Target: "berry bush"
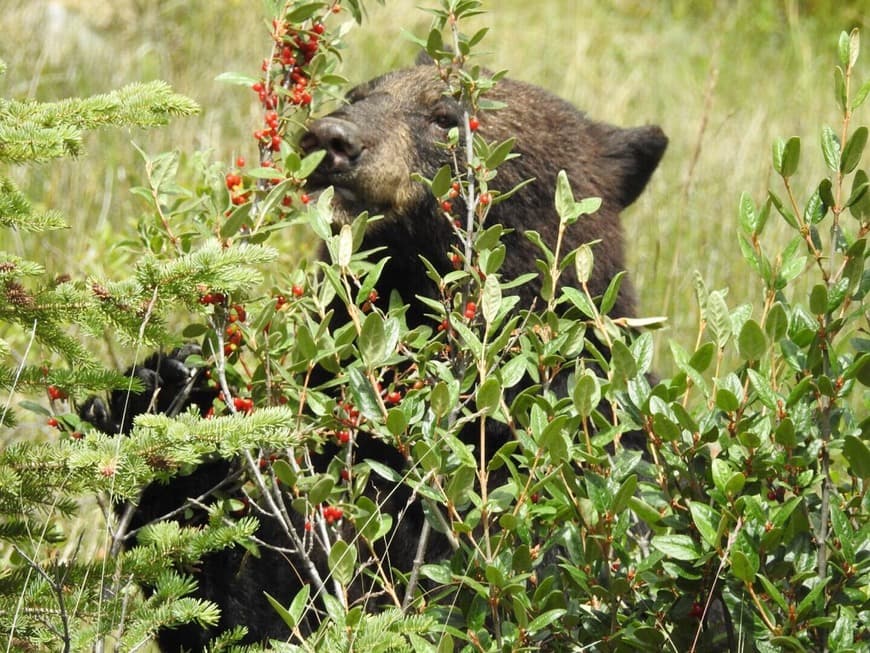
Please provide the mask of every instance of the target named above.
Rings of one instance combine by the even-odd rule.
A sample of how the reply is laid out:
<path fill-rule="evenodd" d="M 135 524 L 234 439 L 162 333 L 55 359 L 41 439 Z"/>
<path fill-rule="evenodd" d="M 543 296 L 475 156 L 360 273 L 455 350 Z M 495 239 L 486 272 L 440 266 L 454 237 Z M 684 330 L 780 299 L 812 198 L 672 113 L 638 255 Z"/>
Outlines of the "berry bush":
<path fill-rule="evenodd" d="M 281 545 L 306 560 L 303 589 L 288 602 L 275 599 L 276 588 L 260 588 L 291 634 L 276 650 L 580 651 L 863 651 L 870 647 L 870 563 L 867 483 L 870 476 L 870 439 L 866 245 L 870 222 L 870 183 L 861 163 L 869 131 L 859 123 L 870 86 L 855 77 L 861 47 L 857 30 L 838 39 L 835 96 L 841 121 L 819 129 L 824 178 L 809 179 L 800 166 L 809 149 L 795 137 L 774 142 L 771 163 L 779 179 L 764 197 L 734 197 L 739 254 L 758 277 L 754 295 L 743 297 L 695 278 L 699 327 L 695 343 L 665 343 L 678 373 L 660 381 L 652 368 L 655 329 L 661 319 L 611 319 L 621 275 L 598 297 L 587 289 L 597 244 L 563 252 L 562 237 L 600 207 L 597 198 L 576 198 L 564 174 L 558 180 L 559 239 L 551 244 L 528 232 L 539 251 L 540 301 L 530 310 L 516 309 L 515 287 L 498 276 L 506 254 L 501 226 L 486 224 L 490 209 L 523 189 L 499 187 L 497 168 L 512 156 L 513 141 L 487 142 L 486 114 L 499 109 L 486 95 L 503 75 L 477 67 L 474 54 L 487 32 L 464 33 L 468 19 L 483 10 L 478 0 L 442 0 L 431 9 L 432 29 L 419 43 L 466 112 L 443 144 L 454 160 L 425 183 L 456 235 L 447 276 L 427 267 L 442 296 L 430 303 L 431 327 L 407 328 L 401 303 L 373 290 L 384 266 L 358 247 L 373 215 L 333 230 L 329 190 L 310 195 L 305 184 L 325 155 L 295 146 L 307 123 L 339 97 L 347 82 L 339 74 L 346 30 L 366 16 L 360 0 L 269 2 L 268 52 L 256 76 L 225 72 L 220 79 L 250 90 L 263 112 L 248 144 L 229 165 L 195 155 L 195 180 L 183 180 L 179 153 L 143 153 L 145 183 L 135 190 L 149 208 L 130 247 L 140 260 L 128 280 L 65 283 L 30 291 L 20 276 L 39 276 L 39 266 L 0 255 L 3 324 L 33 333 L 64 356 L 65 365 L 9 365 L 10 347 L 1 348 L 0 385 L 10 392 L 43 392 L 47 401 L 22 404 L 47 419 L 52 435 L 25 439 L 0 450 L 0 619 L 10 650 L 135 650 L 162 628 L 219 623 L 218 606 L 195 595 L 197 560 L 233 545 L 258 555 L 257 524 L 272 520 L 287 537 Z M 135 351 L 197 341 L 184 363 L 197 371 L 208 403 L 202 416 L 180 402 L 136 419 L 128 438 L 100 432 L 81 420 L 75 409 L 90 391 L 141 391 L 143 378 L 100 370 L 81 343 L 61 328 L 72 322 L 91 332 L 112 326 Z M 191 500 L 184 510 L 207 509 L 205 524 L 162 520 L 136 528 L 112 505 L 135 498 L 147 484 L 181 477 L 216 459 L 235 462 L 236 490 L 219 487 Z M 398 484 L 426 508 L 418 549 L 437 536 L 448 540 L 451 555 L 395 571 L 381 554 L 401 514 L 371 495 L 376 479 Z M 64 543 L 65 521 L 90 494 L 99 496 L 101 549 L 91 557 Z M 288 228 L 307 229 L 325 256 L 276 271 L 276 243 Z M 408 463 L 404 471 L 354 454 L 361 432 L 387 444 Z M 485 437 L 489 420 L 508 426 L 513 438 L 495 450 Z M 246 635 L 241 627 L 216 636 L 211 648 L 226 651 Z M 781 219 L 791 232 L 785 242 L 766 238 L 765 225 Z M 167 328 L 167 315 L 186 312 L 190 324 L 178 335 Z M 571 265 L 580 286 L 560 288 L 559 277 Z M 472 428 L 482 435 L 472 446 L 458 436 Z M 314 550 L 326 552 L 326 576 L 316 562 Z M 344 323 L 332 319 L 336 305 L 348 316 Z M 323 450 L 339 452 L 322 467 Z M 15 422 L 4 408 L 4 429 Z"/>

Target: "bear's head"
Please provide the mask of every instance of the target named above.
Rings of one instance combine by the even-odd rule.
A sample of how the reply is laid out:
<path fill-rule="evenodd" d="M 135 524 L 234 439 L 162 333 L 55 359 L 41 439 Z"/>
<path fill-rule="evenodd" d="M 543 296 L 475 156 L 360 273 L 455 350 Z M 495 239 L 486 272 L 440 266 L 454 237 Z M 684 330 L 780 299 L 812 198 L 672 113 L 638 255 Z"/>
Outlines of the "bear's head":
<path fill-rule="evenodd" d="M 434 295 L 418 258 L 424 256 L 443 273 L 449 270 L 449 253 L 456 240 L 451 224 L 428 189 L 412 177 L 414 172 L 431 179 L 442 166 L 464 162 L 464 144 L 455 153 L 444 147 L 450 129 L 461 124 L 465 109 L 449 92 L 435 65 L 426 64 L 389 73 L 354 88 L 337 111 L 312 123 L 300 144 L 303 151 L 326 150 L 325 158 L 308 182 L 312 189 L 334 186 L 333 210 L 336 223 L 347 223 L 364 210 L 384 217 L 370 225 L 365 248 L 384 247 L 394 269 L 382 291 L 398 290 L 406 301 L 412 301 L 414 294 Z M 658 126 L 624 129 L 591 120 L 571 105 L 535 85 L 503 78 L 486 97 L 504 107 L 480 113 L 478 134 L 491 143 L 516 138 L 514 152 L 520 155 L 501 164 L 489 187 L 505 193 L 522 182 L 532 180 L 510 199 L 491 208 L 486 224 L 501 223 L 512 231 L 504 238 L 508 253 L 501 273 L 506 280 L 534 270 L 535 248 L 522 233 L 535 229 L 552 248 L 559 223 L 554 204 L 556 177 L 563 168 L 567 173 L 576 197 L 600 197 L 603 205 L 594 216 L 586 217 L 564 245 L 573 248 L 584 242 L 599 241 L 595 248 L 596 264 L 590 284 L 593 293 L 601 293 L 625 263 L 618 213 L 638 198 L 663 154 L 668 141 Z M 633 293 L 627 283 L 613 314 L 629 315 L 633 310 Z M 541 284 L 531 283 L 519 291 L 527 305 L 538 292 Z M 570 266 L 561 282 L 576 283 Z M 463 215 L 463 208 L 455 203 L 454 214 Z"/>

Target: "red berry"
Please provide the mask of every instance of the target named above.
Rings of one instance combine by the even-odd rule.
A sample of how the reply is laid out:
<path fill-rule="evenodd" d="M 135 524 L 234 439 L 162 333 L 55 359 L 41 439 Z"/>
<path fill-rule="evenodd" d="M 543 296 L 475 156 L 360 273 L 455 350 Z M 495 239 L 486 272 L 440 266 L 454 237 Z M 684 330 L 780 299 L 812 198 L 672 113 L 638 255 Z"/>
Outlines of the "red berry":
<path fill-rule="evenodd" d="M 226 176 L 226 184 L 227 188 L 231 190 L 237 187 L 242 185 L 242 180 L 241 176 L 235 173 L 228 173 Z"/>
<path fill-rule="evenodd" d="M 236 163 L 237 167 L 242 168 L 245 166 L 246 162 L 244 157 L 240 156 L 236 159 Z"/>
<path fill-rule="evenodd" d="M 311 531 L 313 527 L 311 521 L 307 520 L 306 521 L 304 525 L 304 529 L 307 533 Z"/>
<path fill-rule="evenodd" d="M 251 88 L 255 92 L 259 94 L 260 93 L 264 92 L 265 88 L 263 84 L 263 83 L 258 81 L 253 84 Z"/>
<path fill-rule="evenodd" d="M 466 319 L 471 320 L 475 318 L 476 312 L 477 307 L 475 302 L 468 302 L 465 308 L 464 315 Z"/>
<path fill-rule="evenodd" d="M 368 301 L 373 303 L 377 301 L 379 297 L 377 290 L 373 290 L 369 293 L 368 297 Z"/>
<path fill-rule="evenodd" d="M 460 269 L 462 265 L 462 258 L 459 253 L 451 253 L 450 259 L 454 269 Z"/>
<path fill-rule="evenodd" d="M 336 438 L 339 443 L 343 445 L 348 443 L 350 439 L 350 432 L 347 430 L 340 430 L 336 432 Z"/>
<path fill-rule="evenodd" d="M 59 424 L 59 422 L 56 418 L 52 417 L 47 420 L 47 424 L 51 427 L 54 428 L 58 428 Z"/>
<path fill-rule="evenodd" d="M 392 391 L 387 394 L 386 399 L 387 403 L 395 405 L 401 401 L 402 397 L 401 392 L 397 391 Z"/>
<path fill-rule="evenodd" d="M 50 384 L 47 389 L 49 396 L 50 400 L 63 400 L 67 398 L 67 394 L 55 386 Z"/>
<path fill-rule="evenodd" d="M 310 196 L 304 193 L 300 196 L 300 202 L 301 200 L 302 204 L 307 205 L 310 201 Z"/>
<path fill-rule="evenodd" d="M 340 472 L 340 476 L 343 481 L 347 482 L 350 478 L 350 474 L 347 468 L 343 468 Z"/>
<path fill-rule="evenodd" d="M 442 201 L 441 206 L 442 210 L 447 213 L 450 213 L 452 209 L 452 204 L 449 200 L 446 200 Z"/>
<path fill-rule="evenodd" d="M 703 615 L 703 605 L 699 602 L 694 602 L 689 612 L 689 616 L 696 619 L 701 619 Z"/>
<path fill-rule="evenodd" d="M 319 35 L 324 33 L 325 29 L 325 26 L 321 23 L 317 23 L 311 28 L 314 33 Z"/>
<path fill-rule="evenodd" d="M 480 194 L 479 199 L 479 203 L 484 206 L 489 205 L 491 201 L 491 197 L 490 193 L 486 192 Z"/>
<path fill-rule="evenodd" d="M 471 131 L 475 131 L 479 128 L 480 124 L 478 119 L 476 117 L 472 116 L 469 120 L 469 128 Z"/>
<path fill-rule="evenodd" d="M 304 295 L 304 288 L 298 284 L 294 284 L 291 288 L 291 290 L 292 294 L 296 297 L 300 297 Z"/>

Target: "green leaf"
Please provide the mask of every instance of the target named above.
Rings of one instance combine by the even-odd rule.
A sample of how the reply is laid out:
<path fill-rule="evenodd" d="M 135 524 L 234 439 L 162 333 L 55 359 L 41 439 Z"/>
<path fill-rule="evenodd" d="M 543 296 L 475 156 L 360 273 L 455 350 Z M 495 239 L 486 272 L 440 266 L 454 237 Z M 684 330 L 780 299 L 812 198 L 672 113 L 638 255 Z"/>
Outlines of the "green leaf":
<path fill-rule="evenodd" d="M 719 547 L 718 526 L 720 519 L 719 514 L 710 506 L 701 502 L 690 501 L 689 506 L 693 521 L 700 534 L 704 540 L 710 547 L 715 548 Z"/>
<path fill-rule="evenodd" d="M 844 443 L 843 453 L 848 462 L 853 474 L 865 480 L 870 478 L 870 449 L 862 440 L 855 436 L 850 434 L 845 436 Z"/>
<path fill-rule="evenodd" d="M 783 611 L 788 612 L 788 604 L 786 600 L 774 583 L 773 583 L 761 574 L 757 574 L 757 578 L 765 588 L 765 592 L 770 596 Z"/>
<path fill-rule="evenodd" d="M 768 380 L 763 377 L 755 369 L 748 369 L 747 373 L 760 401 L 769 409 L 774 410 L 777 408 L 777 395 L 773 390 Z"/>
<path fill-rule="evenodd" d="M 800 157 L 800 139 L 797 137 L 792 137 L 786 142 L 781 139 L 777 139 L 774 143 L 773 148 L 773 161 L 774 169 L 782 176 L 787 178 L 793 175 L 797 169 Z"/>
<path fill-rule="evenodd" d="M 611 352 L 611 368 L 613 379 L 613 383 L 616 388 L 621 389 L 625 387 L 625 382 L 633 378 L 637 375 L 637 366 L 632 353 L 628 346 L 620 340 L 614 340 Z"/>
<path fill-rule="evenodd" d="M 349 545 L 343 540 L 337 540 L 333 544 L 328 557 L 328 563 L 329 569 L 334 579 L 343 586 L 349 585 L 353 578 L 355 573 L 357 552 L 355 547 Z"/>
<path fill-rule="evenodd" d="M 560 170 L 557 176 L 557 180 L 555 198 L 555 208 L 562 222 L 568 224 L 578 218 L 580 213 L 576 211 L 576 205 L 572 189 L 565 170 Z"/>
<path fill-rule="evenodd" d="M 283 459 L 277 459 L 272 464 L 272 470 L 275 475 L 281 482 L 284 486 L 291 488 L 296 485 L 297 475 L 287 461 Z"/>
<path fill-rule="evenodd" d="M 821 138 L 821 144 L 824 157 L 826 164 L 831 170 L 836 171 L 840 170 L 840 143 L 834 131 L 829 126 L 825 125 L 822 129 Z"/>
<path fill-rule="evenodd" d="M 840 165 L 840 169 L 842 173 L 847 174 L 851 173 L 857 166 L 861 158 L 868 139 L 868 128 L 864 126 L 858 127 L 848 140 L 843 150 Z"/>
<path fill-rule="evenodd" d="M 749 319 L 743 324 L 738 337 L 738 349 L 742 357 L 746 360 L 756 360 L 760 359 L 767 349 L 767 340 L 764 332 L 755 320 Z"/>
<path fill-rule="evenodd" d="M 800 602 L 797 607 L 797 618 L 800 619 L 806 616 L 815 603 L 820 600 L 822 594 L 830 579 L 831 578 L 825 578 L 822 582 L 818 582 Z"/>
<path fill-rule="evenodd" d="M 840 541 L 840 549 L 846 562 L 850 564 L 855 564 L 855 534 L 848 518 L 844 512 L 836 505 L 831 505 L 831 521 L 834 532 L 836 536 Z"/>
<path fill-rule="evenodd" d="M 711 469 L 711 473 L 714 484 L 717 489 L 724 494 L 726 494 L 726 487 L 734 472 L 733 466 L 725 460 L 718 457 L 712 460 Z"/>
<path fill-rule="evenodd" d="M 484 284 L 482 295 L 482 314 L 487 324 L 492 324 L 498 315 L 502 301 L 502 297 L 501 286 L 497 275 L 491 274 L 486 277 Z"/>
<path fill-rule="evenodd" d="M 241 85 L 249 87 L 258 81 L 258 79 L 249 75 L 247 75 L 235 72 L 224 72 L 215 77 L 215 81 L 217 81 L 237 85 Z"/>
<path fill-rule="evenodd" d="M 534 618 L 528 625 L 527 631 L 531 634 L 546 628 L 556 621 L 562 618 L 567 612 L 567 610 L 560 608 L 549 610 Z"/>
<path fill-rule="evenodd" d="M 614 497 L 609 507 L 611 514 L 618 515 L 628 506 L 630 498 L 634 495 L 637 488 L 637 474 L 630 474 L 623 482 Z"/>
<path fill-rule="evenodd" d="M 754 204 L 751 196 L 744 191 L 741 195 L 739 203 L 739 218 L 741 228 L 748 233 L 752 234 L 756 232 L 758 220 Z"/>
<path fill-rule="evenodd" d="M 776 342 L 785 336 L 788 326 L 788 318 L 784 307 L 780 302 L 776 302 L 769 311 L 765 323 L 765 330 L 771 341 Z"/>
<path fill-rule="evenodd" d="M 602 314 L 608 314 L 616 303 L 623 278 L 626 275 L 624 270 L 617 273 L 610 282 L 606 290 L 602 299 L 600 309 Z"/>
<path fill-rule="evenodd" d="M 388 429 L 392 435 L 397 436 L 403 434 L 408 425 L 408 422 L 403 410 L 399 407 L 391 409 L 388 413 L 386 423 Z"/>
<path fill-rule="evenodd" d="M 598 380 L 590 370 L 585 370 L 575 378 L 575 385 L 572 391 L 572 398 L 575 406 L 579 414 L 584 418 L 589 417 L 600 401 L 601 397 L 601 392 Z"/>
<path fill-rule="evenodd" d="M 289 628 L 292 630 L 298 625 L 307 602 L 310 590 L 310 585 L 303 585 L 299 592 L 297 593 L 292 602 L 289 610 L 284 608 L 279 601 L 268 593 L 264 591 L 265 596 L 270 604 Z"/>
<path fill-rule="evenodd" d="M 430 396 L 430 404 L 433 411 L 439 419 L 447 415 L 452 407 L 450 399 L 450 391 L 445 381 L 439 381 L 434 387 Z"/>
<path fill-rule="evenodd" d="M 732 571 L 736 577 L 750 585 L 754 578 L 757 570 L 750 559 L 742 550 L 731 550 L 730 559 Z"/>
<path fill-rule="evenodd" d="M 368 314 L 363 323 L 359 339 L 359 345 L 362 356 L 369 368 L 373 368 L 382 364 L 384 360 L 391 352 L 386 352 L 386 337 L 382 315 L 374 311 Z"/>
<path fill-rule="evenodd" d="M 594 255 L 591 247 L 587 244 L 583 244 L 576 250 L 574 264 L 578 283 L 583 284 L 589 281 L 593 269 L 594 261 Z"/>
<path fill-rule="evenodd" d="M 486 159 L 485 166 L 488 170 L 493 170 L 505 160 L 512 151 L 516 141 L 516 139 L 512 137 L 497 145 L 490 153 Z"/>
<path fill-rule="evenodd" d="M 850 59 L 850 40 L 849 35 L 846 31 L 842 31 L 839 36 L 838 41 L 838 47 L 837 49 L 839 62 L 844 66 L 848 66 Z"/>
<path fill-rule="evenodd" d="M 335 485 L 335 481 L 332 476 L 325 474 L 320 474 L 316 479 L 308 493 L 308 497 L 309 502 L 316 505 L 324 502 L 327 498 Z"/>
<path fill-rule="evenodd" d="M 445 196 L 450 189 L 453 180 L 451 166 L 446 164 L 440 168 L 432 179 L 431 190 L 434 196 L 439 198 Z"/>
<path fill-rule="evenodd" d="M 699 373 L 703 373 L 711 364 L 716 352 L 716 346 L 711 342 L 706 342 L 695 351 L 687 363 Z"/>
<path fill-rule="evenodd" d="M 708 323 L 714 335 L 716 343 L 719 348 L 724 348 L 731 336 L 731 316 L 722 291 L 711 291 L 707 298 L 707 317 Z"/>
<path fill-rule="evenodd" d="M 500 406 L 502 391 L 499 381 L 495 376 L 491 376 L 479 386 L 477 394 L 477 409 L 488 415 L 492 415 Z"/>
<path fill-rule="evenodd" d="M 828 300 L 827 287 L 822 283 L 821 283 L 814 286 L 811 291 L 809 304 L 811 312 L 818 315 L 822 315 L 827 312 Z"/>
<path fill-rule="evenodd" d="M 651 543 L 653 547 L 667 556 L 678 560 L 687 561 L 692 561 L 697 560 L 701 555 L 701 551 L 697 543 L 690 536 L 679 534 L 672 534 L 670 535 L 657 535 L 652 538 Z"/>
<path fill-rule="evenodd" d="M 338 242 L 338 254 L 337 263 L 342 268 L 346 268 L 349 266 L 353 252 L 353 231 L 351 225 L 345 223 L 341 229 Z"/>

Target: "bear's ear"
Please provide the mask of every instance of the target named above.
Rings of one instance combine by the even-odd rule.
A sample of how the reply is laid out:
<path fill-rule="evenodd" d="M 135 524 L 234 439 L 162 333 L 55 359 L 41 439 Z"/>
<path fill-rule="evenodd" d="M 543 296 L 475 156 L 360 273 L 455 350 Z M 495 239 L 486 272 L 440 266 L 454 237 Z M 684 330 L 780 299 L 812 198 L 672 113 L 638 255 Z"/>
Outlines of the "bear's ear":
<path fill-rule="evenodd" d="M 615 189 L 615 198 L 623 208 L 633 203 L 643 190 L 662 157 L 669 141 L 659 126 L 649 125 L 641 127 L 626 129 L 607 126 L 604 130 L 604 141 L 602 149 L 604 173 L 604 177 Z"/>

